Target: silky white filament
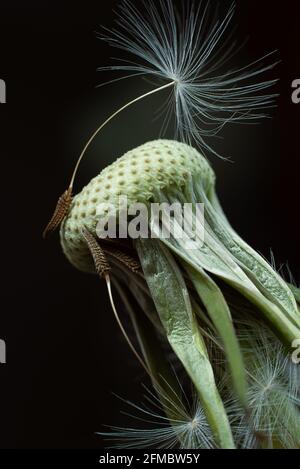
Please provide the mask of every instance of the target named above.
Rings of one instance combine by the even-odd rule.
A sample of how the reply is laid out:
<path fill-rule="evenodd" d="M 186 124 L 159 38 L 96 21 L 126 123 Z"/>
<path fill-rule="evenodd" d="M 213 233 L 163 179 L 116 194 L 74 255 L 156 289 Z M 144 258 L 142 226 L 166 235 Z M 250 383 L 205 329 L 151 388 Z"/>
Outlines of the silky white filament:
<path fill-rule="evenodd" d="M 216 136 L 227 122 L 239 123 L 253 121 L 265 116 L 264 110 L 272 106 L 276 94 L 266 94 L 262 92 L 275 84 L 276 80 L 262 81 L 253 83 L 253 79 L 273 68 L 276 64 L 263 64 L 272 53 L 244 67 L 235 69 L 229 68 L 227 72 L 223 72 L 223 67 L 238 50 L 236 43 L 227 44 L 231 34 L 226 35 L 231 23 L 235 8 L 234 2 L 224 17 L 215 20 L 210 16 L 209 0 L 205 4 L 201 2 L 197 8 L 192 1 L 183 2 L 182 14 L 177 15 L 172 0 L 148 0 L 142 3 L 143 8 L 139 9 L 129 0 L 123 0 L 120 7 L 117 22 L 117 27 L 110 30 L 104 27 L 105 33 L 99 37 L 111 45 L 133 55 L 133 60 L 122 60 L 116 65 L 98 68 L 101 70 L 125 71 L 132 74 L 119 79 L 134 75 L 146 76 L 174 82 L 173 98 L 167 101 L 166 124 L 169 122 L 171 110 L 175 111 L 176 123 L 176 138 L 189 143 L 195 142 L 203 150 L 209 150 L 217 154 L 206 141 L 206 137 Z"/>

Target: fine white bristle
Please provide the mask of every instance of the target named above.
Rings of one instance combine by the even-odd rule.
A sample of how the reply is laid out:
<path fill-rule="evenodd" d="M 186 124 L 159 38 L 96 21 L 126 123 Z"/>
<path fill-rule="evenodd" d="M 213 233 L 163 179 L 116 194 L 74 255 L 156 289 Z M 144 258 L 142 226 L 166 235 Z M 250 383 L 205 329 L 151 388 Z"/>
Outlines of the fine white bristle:
<path fill-rule="evenodd" d="M 206 141 L 206 137 L 216 136 L 226 123 L 231 122 L 239 123 L 253 121 L 265 116 L 264 110 L 273 106 L 275 94 L 265 94 L 264 91 L 272 86 L 277 80 L 253 82 L 261 74 L 273 68 L 276 64 L 264 64 L 271 54 L 266 55 L 260 59 L 244 67 L 233 69 L 231 65 L 224 74 L 224 66 L 238 50 L 236 43 L 228 44 L 229 30 L 235 7 L 233 2 L 224 18 L 215 19 L 210 13 L 210 1 L 202 2 L 196 7 L 193 1 L 183 3 L 182 11 L 177 15 L 172 0 L 142 1 L 141 9 L 128 0 L 123 0 L 120 6 L 116 28 L 110 30 L 105 28 L 105 34 L 99 37 L 111 45 L 129 53 L 136 59 L 130 60 L 120 60 L 117 65 L 99 68 L 99 70 L 110 70 L 125 71 L 135 75 L 153 77 L 174 83 L 174 91 L 172 99 L 167 100 L 165 125 L 169 120 L 171 111 L 175 111 L 176 123 L 176 138 L 189 143 L 195 142 L 203 150 L 209 150 L 216 153 Z"/>
<path fill-rule="evenodd" d="M 230 417 L 236 440 L 242 448 L 266 447 L 270 449 L 279 445 L 284 448 L 296 448 L 299 443 L 300 417 L 299 408 L 300 403 L 299 394 L 300 377 L 299 368 L 293 364 L 290 357 L 275 336 L 264 327 L 251 322 L 244 321 L 239 324 L 239 337 L 244 355 L 248 378 L 248 398 L 249 410 L 247 416 L 240 407 L 235 397 L 228 403 L 227 408 Z"/>
<path fill-rule="evenodd" d="M 141 406 L 128 401 L 121 400 L 131 407 L 135 413 L 122 412 L 126 415 L 132 418 L 137 422 L 142 422 L 144 428 L 136 426 L 124 428 L 122 427 L 110 426 L 110 431 L 98 433 L 111 443 L 113 447 L 119 449 L 137 448 L 144 449 L 148 448 L 167 449 L 175 448 L 192 449 L 202 448 L 205 449 L 210 449 L 214 446 L 212 434 L 203 410 L 196 396 L 191 406 L 185 404 L 177 398 L 173 400 L 169 396 L 165 408 L 177 416 L 173 418 L 167 418 L 164 414 L 159 398 L 147 388 L 147 392 L 146 399 L 149 405 L 145 404 Z M 165 393 L 161 397 L 165 399 Z"/>

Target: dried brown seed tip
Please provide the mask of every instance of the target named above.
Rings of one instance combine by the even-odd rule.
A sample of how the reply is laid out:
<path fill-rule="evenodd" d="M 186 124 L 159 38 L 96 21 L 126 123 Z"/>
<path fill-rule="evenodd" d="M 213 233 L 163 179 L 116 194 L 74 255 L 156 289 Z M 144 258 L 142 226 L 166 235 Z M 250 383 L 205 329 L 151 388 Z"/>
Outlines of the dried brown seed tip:
<path fill-rule="evenodd" d="M 130 270 L 134 273 L 136 274 L 141 272 L 141 267 L 139 262 L 135 259 L 129 255 L 117 249 L 110 249 L 112 248 L 104 250 L 107 252 L 107 253 L 116 259 L 123 264 Z"/>
<path fill-rule="evenodd" d="M 72 200 L 72 188 L 68 188 L 61 196 L 58 200 L 58 201 L 53 214 L 50 220 L 43 233 L 43 238 L 46 238 L 47 235 L 52 232 L 56 230 L 56 229 L 61 223 L 67 214 L 69 210 Z"/>
<path fill-rule="evenodd" d="M 104 252 L 95 238 L 84 226 L 81 231 L 82 235 L 84 238 L 90 251 L 94 261 L 96 273 L 102 278 L 106 278 L 110 273 L 111 269 Z"/>

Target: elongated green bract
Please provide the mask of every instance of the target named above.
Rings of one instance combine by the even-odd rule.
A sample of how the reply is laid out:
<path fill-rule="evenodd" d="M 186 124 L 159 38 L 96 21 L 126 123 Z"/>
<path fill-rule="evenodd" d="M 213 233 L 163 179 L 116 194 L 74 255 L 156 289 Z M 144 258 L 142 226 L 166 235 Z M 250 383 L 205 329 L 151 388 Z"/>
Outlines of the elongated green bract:
<path fill-rule="evenodd" d="M 164 326 L 169 343 L 186 370 L 197 390 L 209 423 L 217 442 L 221 448 L 235 448 L 226 412 L 217 389 L 212 368 L 207 353 L 204 341 L 199 332 L 198 326 L 192 311 L 186 286 L 179 270 L 168 251 L 162 246 L 159 240 L 147 240 L 139 239 L 137 243 L 137 249 L 146 279 L 154 300 L 160 318 Z"/>
<path fill-rule="evenodd" d="M 195 269 L 186 264 L 186 268 L 201 299 L 215 327 L 223 342 L 226 356 L 228 360 L 228 364 L 232 377 L 234 387 L 242 405 L 247 407 L 246 388 L 247 388 L 244 363 L 234 328 L 229 308 L 221 291 L 212 279 L 203 271 Z"/>
<path fill-rule="evenodd" d="M 203 190 L 201 190 L 201 198 L 205 204 L 207 221 L 220 241 L 234 257 L 260 291 L 271 301 L 281 308 L 289 318 L 298 327 L 300 327 L 300 316 L 297 311 L 295 299 L 290 289 L 283 280 L 265 260 L 246 243 L 242 240 L 232 228 L 223 213 L 219 208 L 219 204 L 212 205 L 206 196 Z M 217 198 L 214 192 L 214 194 L 212 198 L 215 202 Z"/>
<path fill-rule="evenodd" d="M 132 321 L 143 357 L 150 373 L 150 377 L 159 394 L 161 402 L 167 416 L 172 420 L 179 420 L 180 416 L 177 409 L 182 409 L 184 406 L 181 400 L 181 390 L 173 371 L 163 354 L 163 350 L 160 342 L 151 324 L 145 315 L 137 314 L 121 285 L 117 284 L 117 288 Z"/>
<path fill-rule="evenodd" d="M 295 286 L 296 285 L 288 284 L 289 287 L 294 295 L 295 299 L 298 304 L 299 306 L 300 304 L 300 289 Z"/>
<path fill-rule="evenodd" d="M 262 281 L 258 278 L 255 284 L 252 279 L 253 275 L 249 273 L 250 268 L 242 264 L 217 236 L 217 222 L 213 223 L 205 211 L 205 230 L 204 241 L 195 232 L 194 247 L 190 248 L 188 243 L 184 240 L 171 235 L 168 239 L 161 239 L 165 244 L 196 269 L 204 270 L 222 279 L 231 285 L 257 306 L 284 342 L 290 347 L 294 340 L 300 337 L 300 317 L 294 296 L 286 284 L 268 264 L 255 253 L 255 262 L 257 267 L 261 263 L 263 272 L 259 278 L 266 277 L 264 288 L 258 289 Z M 204 203 L 205 210 L 209 203 L 208 199 L 203 196 L 204 190 L 194 190 L 194 184 L 191 180 L 184 190 L 180 191 L 173 187 L 159 196 L 170 204 L 177 202 L 182 204 L 188 201 L 194 206 L 199 202 Z M 253 251 L 247 244 L 243 243 L 245 258 L 253 256 Z M 170 223 L 172 234 L 179 230 L 177 219 L 172 219 Z M 185 221 L 192 230 L 192 221 L 186 217 Z M 289 310 L 282 307 L 282 302 L 289 306 Z M 153 230 L 158 233 L 158 223 Z M 202 186 L 197 181 L 195 185 Z M 225 236 L 228 238 L 228 231 Z"/>

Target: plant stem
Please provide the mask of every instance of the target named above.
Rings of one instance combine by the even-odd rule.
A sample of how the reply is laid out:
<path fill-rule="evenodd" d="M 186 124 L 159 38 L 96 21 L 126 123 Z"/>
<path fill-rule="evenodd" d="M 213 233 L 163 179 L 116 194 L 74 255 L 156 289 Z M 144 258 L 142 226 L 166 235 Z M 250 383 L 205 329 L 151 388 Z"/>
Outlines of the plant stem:
<path fill-rule="evenodd" d="M 84 147 L 78 159 L 73 172 L 70 183 L 69 188 L 73 188 L 74 181 L 80 164 L 88 148 L 94 139 L 98 134 L 112 119 L 118 115 L 123 111 L 132 105 L 141 100 L 147 97 L 170 87 L 174 85 L 175 81 L 169 83 L 158 88 L 156 88 L 140 96 L 129 102 L 116 111 L 101 124 L 92 135 Z"/>

